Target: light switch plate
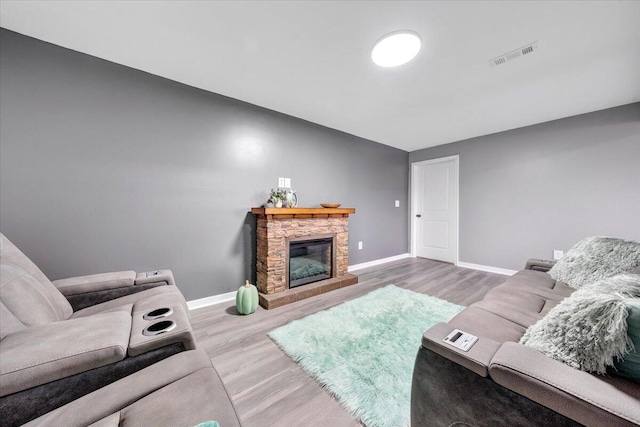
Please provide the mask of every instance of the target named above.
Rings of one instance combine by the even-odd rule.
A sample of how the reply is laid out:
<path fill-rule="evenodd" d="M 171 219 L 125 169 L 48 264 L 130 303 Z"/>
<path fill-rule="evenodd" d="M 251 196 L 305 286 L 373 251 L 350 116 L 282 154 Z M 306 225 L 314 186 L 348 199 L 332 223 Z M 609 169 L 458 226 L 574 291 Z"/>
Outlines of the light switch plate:
<path fill-rule="evenodd" d="M 287 188 L 291 188 L 291 179 L 289 178 L 284 178 L 284 187 Z"/>
<path fill-rule="evenodd" d="M 395 200 L 395 207 L 400 207 L 400 202 L 399 200 Z"/>
<path fill-rule="evenodd" d="M 278 180 L 278 187 L 282 188 L 283 187 L 285 186 L 285 178 L 283 177 L 279 177 Z"/>

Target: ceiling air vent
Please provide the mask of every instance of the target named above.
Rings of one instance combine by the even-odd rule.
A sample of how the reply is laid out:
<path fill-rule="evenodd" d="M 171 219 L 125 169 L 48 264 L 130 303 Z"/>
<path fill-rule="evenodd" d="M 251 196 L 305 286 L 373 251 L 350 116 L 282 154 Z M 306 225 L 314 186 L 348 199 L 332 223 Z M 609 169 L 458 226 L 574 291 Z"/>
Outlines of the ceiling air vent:
<path fill-rule="evenodd" d="M 507 63 L 507 62 L 518 58 L 524 55 L 530 54 L 538 49 L 537 42 L 534 42 L 520 48 L 494 58 L 489 61 L 489 66 L 493 67 Z"/>

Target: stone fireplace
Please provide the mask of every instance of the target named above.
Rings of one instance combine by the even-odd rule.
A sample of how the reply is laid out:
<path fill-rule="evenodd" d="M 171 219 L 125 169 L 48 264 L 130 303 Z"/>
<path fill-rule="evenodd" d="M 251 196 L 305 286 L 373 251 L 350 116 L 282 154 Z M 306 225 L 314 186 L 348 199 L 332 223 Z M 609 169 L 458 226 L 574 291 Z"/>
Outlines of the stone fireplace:
<path fill-rule="evenodd" d="M 273 308 L 346 286 L 357 283 L 357 276 L 348 273 L 348 216 L 356 212 L 353 208 L 253 208 L 252 213 L 257 216 L 257 280 L 256 285 L 259 291 L 260 304 L 267 309 Z"/>

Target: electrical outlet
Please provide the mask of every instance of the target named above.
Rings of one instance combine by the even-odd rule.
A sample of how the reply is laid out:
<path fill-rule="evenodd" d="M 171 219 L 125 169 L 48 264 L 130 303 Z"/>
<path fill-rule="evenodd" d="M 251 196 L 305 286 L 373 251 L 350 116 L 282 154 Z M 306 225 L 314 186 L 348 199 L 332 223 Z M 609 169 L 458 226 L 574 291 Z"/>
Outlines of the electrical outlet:
<path fill-rule="evenodd" d="M 400 202 L 399 200 L 395 200 L 395 207 L 400 207 Z"/>
<path fill-rule="evenodd" d="M 289 178 L 284 178 L 284 187 L 287 188 L 291 188 L 291 179 Z"/>
<path fill-rule="evenodd" d="M 281 188 L 285 186 L 285 178 L 281 177 L 279 177 L 278 180 L 278 187 Z"/>
<path fill-rule="evenodd" d="M 363 242 L 361 241 L 359 242 L 358 243 L 358 249 L 361 250 L 363 249 Z"/>
<path fill-rule="evenodd" d="M 561 250 L 554 250 L 553 252 L 553 256 L 554 260 L 558 260 L 562 258 L 564 254 L 565 253 Z"/>

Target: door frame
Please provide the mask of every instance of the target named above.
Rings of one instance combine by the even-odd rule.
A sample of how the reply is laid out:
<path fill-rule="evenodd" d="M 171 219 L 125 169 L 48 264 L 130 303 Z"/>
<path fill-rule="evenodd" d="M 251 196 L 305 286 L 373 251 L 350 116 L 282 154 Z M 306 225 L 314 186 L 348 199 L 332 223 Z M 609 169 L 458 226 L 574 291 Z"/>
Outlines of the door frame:
<path fill-rule="evenodd" d="M 415 202 L 417 199 L 417 187 L 416 183 L 417 175 L 416 171 L 418 167 L 430 164 L 434 164 L 446 162 L 454 160 L 454 174 L 456 178 L 456 195 L 457 199 L 456 210 L 456 224 L 455 222 L 456 234 L 455 265 L 459 265 L 459 243 L 460 239 L 459 232 L 460 193 L 459 164 L 459 155 L 446 156 L 448 157 L 437 158 L 421 161 L 411 163 L 411 192 L 410 221 L 410 238 L 411 246 L 410 250 L 411 257 L 416 257 L 416 248 L 417 244 L 416 227 L 415 221 L 416 217 L 416 207 Z"/>

